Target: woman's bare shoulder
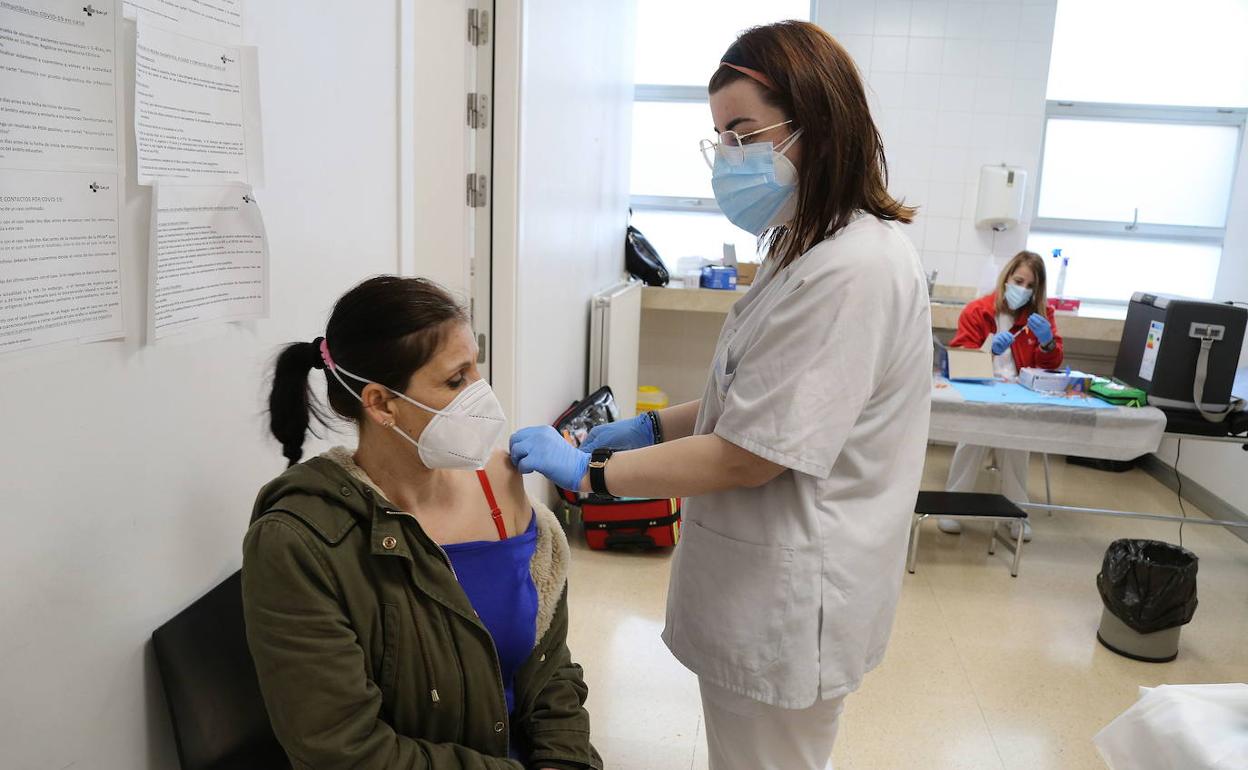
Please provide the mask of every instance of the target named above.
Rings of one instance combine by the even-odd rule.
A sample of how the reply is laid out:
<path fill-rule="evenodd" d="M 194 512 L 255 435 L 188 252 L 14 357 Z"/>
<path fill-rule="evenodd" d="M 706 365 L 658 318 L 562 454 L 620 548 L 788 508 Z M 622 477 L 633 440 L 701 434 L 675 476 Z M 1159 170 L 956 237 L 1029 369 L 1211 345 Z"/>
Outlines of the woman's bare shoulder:
<path fill-rule="evenodd" d="M 501 509 L 509 521 L 508 529 L 517 535 L 527 529 L 532 513 L 532 507 L 528 499 L 523 480 L 523 475 L 512 465 L 508 452 L 498 449 L 491 457 L 486 469 Z"/>

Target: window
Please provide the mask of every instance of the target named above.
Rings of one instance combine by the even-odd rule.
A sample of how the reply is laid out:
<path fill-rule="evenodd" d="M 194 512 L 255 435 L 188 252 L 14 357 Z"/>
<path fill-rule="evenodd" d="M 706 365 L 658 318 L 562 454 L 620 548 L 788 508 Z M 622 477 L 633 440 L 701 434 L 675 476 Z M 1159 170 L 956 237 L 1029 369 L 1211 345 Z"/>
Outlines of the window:
<path fill-rule="evenodd" d="M 1248 33 L 1248 4 L 1240 0 L 1209 0 L 1195 5 L 1146 0 L 1060 0 L 1058 8 L 1048 82 L 1045 134 L 1029 248 L 1044 255 L 1059 247 L 1070 260 L 1064 292 L 1068 296 L 1125 303 L 1136 290 L 1209 298 L 1213 295 L 1248 104 L 1248 48 L 1239 43 Z M 1056 293 L 1057 275 L 1049 275 L 1050 291 Z M 1159 56 L 1157 42 L 1165 40 L 1165 56 Z"/>
<path fill-rule="evenodd" d="M 756 238 L 730 224 L 718 211 L 710 185 L 710 173 L 698 149 L 699 140 L 714 136 L 705 87 L 720 57 L 742 29 L 786 19 L 814 17 L 812 0 L 771 0 L 766 4 L 751 0 L 720 0 L 713 4 L 674 0 L 638 0 L 631 180 L 632 221 L 654 245 L 674 274 L 681 256 L 719 257 L 724 243 L 735 243 L 740 258 L 756 256 Z"/>

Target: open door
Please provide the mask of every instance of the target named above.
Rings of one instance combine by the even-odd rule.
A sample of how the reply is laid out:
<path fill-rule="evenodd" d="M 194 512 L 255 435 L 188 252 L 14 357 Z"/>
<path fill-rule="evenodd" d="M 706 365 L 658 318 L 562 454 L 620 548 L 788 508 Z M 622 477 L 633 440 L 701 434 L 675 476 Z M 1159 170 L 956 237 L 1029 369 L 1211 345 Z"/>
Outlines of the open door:
<path fill-rule="evenodd" d="M 478 365 L 484 377 L 492 382 L 492 291 L 493 269 L 492 233 L 493 129 L 494 30 L 495 10 L 493 0 L 469 0 L 468 20 L 469 72 L 471 87 L 466 98 L 466 120 L 470 134 L 468 142 L 469 154 L 466 201 L 470 209 L 469 224 L 469 268 L 472 322 L 479 348 Z"/>
<path fill-rule="evenodd" d="M 401 60 L 399 104 L 400 120 L 400 274 L 427 277 L 447 287 L 471 309 L 473 327 L 481 350 L 479 365 L 487 379 L 492 379 L 492 322 L 491 281 L 492 271 L 493 129 L 494 0 L 402 0 L 400 4 Z"/>

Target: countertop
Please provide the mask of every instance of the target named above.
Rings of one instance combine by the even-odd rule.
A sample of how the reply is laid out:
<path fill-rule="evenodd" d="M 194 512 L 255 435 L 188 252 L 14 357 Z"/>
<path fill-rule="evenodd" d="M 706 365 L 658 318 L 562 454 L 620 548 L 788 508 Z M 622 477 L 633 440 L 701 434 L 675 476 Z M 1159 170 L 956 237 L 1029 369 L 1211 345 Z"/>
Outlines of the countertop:
<path fill-rule="evenodd" d="M 741 287 L 734 291 L 673 287 L 644 287 L 642 304 L 643 310 L 657 310 L 720 314 L 727 314 L 734 303 L 748 291 L 748 287 Z M 1077 313 L 1059 312 L 1057 324 L 1063 337 L 1067 339 L 1101 342 L 1116 342 L 1121 338 L 1126 312 L 1125 306 L 1085 305 Z M 933 290 L 932 308 L 933 329 L 947 330 L 956 329 L 958 317 L 966 303 L 976 296 L 974 288 L 938 285 Z"/>

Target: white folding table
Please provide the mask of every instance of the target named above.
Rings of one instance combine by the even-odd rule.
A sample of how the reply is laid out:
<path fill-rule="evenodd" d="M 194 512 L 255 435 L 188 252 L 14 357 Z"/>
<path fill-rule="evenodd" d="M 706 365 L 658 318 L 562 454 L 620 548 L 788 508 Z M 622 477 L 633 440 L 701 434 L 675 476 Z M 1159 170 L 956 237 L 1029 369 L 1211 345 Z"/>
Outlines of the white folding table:
<path fill-rule="evenodd" d="M 1157 451 L 1166 432 L 1167 418 L 1162 411 L 1153 407 L 1134 408 L 1120 407 L 1097 409 L 1070 407 L 1061 405 L 989 403 L 968 401 L 944 379 L 934 377 L 933 384 L 929 440 L 946 443 L 966 443 L 997 448 L 1038 452 L 1043 456 L 1046 493 L 1045 503 L 1017 503 L 1024 508 L 1171 521 L 1185 520 L 1177 516 L 1099 508 L 1057 505 L 1052 504 L 1049 462 L 1049 454 L 1072 455 L 1100 459 L 1126 461 Z M 1193 518 L 1186 523 L 1248 528 L 1248 522 Z M 1171 434 L 1189 440 L 1231 441 L 1237 443 L 1248 443 L 1248 437 L 1230 438 L 1185 434 Z"/>

